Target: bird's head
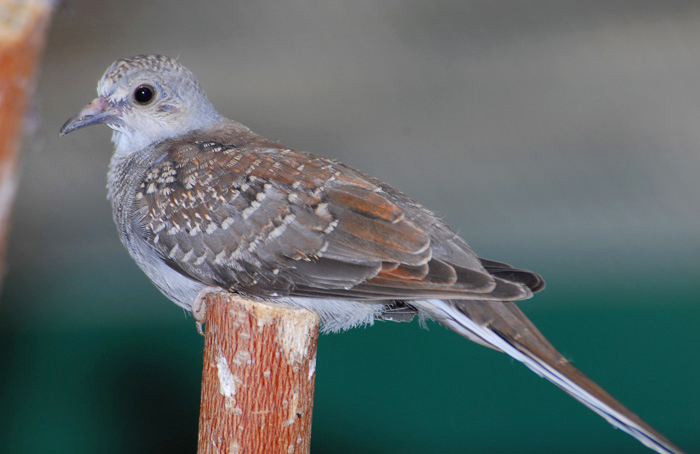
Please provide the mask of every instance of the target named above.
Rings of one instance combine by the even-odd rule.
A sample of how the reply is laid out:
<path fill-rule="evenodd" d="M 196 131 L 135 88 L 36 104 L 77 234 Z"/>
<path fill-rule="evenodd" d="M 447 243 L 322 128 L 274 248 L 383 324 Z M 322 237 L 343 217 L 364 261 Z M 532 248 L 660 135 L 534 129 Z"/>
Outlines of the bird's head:
<path fill-rule="evenodd" d="M 136 151 L 155 143 L 193 130 L 211 127 L 222 119 L 210 103 L 195 77 L 190 71 L 174 59 L 158 55 L 141 55 L 116 61 L 106 71 L 98 83 L 98 97 L 86 106 L 74 117 L 68 120 L 59 131 L 64 135 L 81 128 L 97 124 L 107 124 L 113 131 L 112 139 L 116 146 L 116 154 Z"/>

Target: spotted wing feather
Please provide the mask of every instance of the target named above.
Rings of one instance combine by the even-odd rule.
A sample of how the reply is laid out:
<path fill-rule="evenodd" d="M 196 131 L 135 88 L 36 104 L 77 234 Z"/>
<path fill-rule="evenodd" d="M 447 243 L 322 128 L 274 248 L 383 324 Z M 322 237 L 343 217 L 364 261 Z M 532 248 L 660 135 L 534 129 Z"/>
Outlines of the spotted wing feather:
<path fill-rule="evenodd" d="M 280 147 L 273 143 L 236 140 L 204 141 L 193 135 L 190 140 L 160 143 L 158 152 L 162 155 L 148 171 L 134 199 L 136 212 L 143 214 L 136 222 L 149 243 L 172 268 L 203 283 L 258 296 L 298 296 L 368 300 L 411 300 L 437 297 L 510 300 L 526 298 L 531 294 L 528 286 L 512 278 L 519 270 L 497 268 L 495 275 L 490 274 L 465 243 L 434 215 L 401 193 L 360 172 L 330 160 Z"/>

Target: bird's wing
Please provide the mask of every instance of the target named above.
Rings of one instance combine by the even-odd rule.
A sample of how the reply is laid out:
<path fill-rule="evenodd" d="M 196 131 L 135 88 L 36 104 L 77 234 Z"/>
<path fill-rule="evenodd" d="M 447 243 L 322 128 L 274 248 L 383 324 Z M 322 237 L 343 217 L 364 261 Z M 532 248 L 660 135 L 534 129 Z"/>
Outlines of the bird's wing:
<path fill-rule="evenodd" d="M 258 296 L 299 296 L 369 300 L 414 299 L 433 298 L 518 300 L 531 296 L 530 283 L 542 281 L 537 275 L 492 262 L 484 266 L 464 242 L 436 216 L 396 190 L 356 170 L 327 159 L 266 144 L 227 144 L 193 137 L 189 140 L 163 142 L 157 151 L 160 157 L 147 173 L 134 199 L 136 229 L 172 268 L 203 283 Z"/>

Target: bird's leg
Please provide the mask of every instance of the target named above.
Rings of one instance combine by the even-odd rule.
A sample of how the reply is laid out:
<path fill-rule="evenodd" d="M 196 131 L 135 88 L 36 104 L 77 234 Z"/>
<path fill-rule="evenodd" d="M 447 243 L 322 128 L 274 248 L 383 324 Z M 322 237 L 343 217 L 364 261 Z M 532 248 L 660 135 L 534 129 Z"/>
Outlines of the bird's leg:
<path fill-rule="evenodd" d="M 202 288 L 196 295 L 191 306 L 191 313 L 195 319 L 197 332 L 204 337 L 203 325 L 206 323 L 206 298 L 207 294 L 217 291 L 218 289 L 214 287 L 207 286 Z"/>

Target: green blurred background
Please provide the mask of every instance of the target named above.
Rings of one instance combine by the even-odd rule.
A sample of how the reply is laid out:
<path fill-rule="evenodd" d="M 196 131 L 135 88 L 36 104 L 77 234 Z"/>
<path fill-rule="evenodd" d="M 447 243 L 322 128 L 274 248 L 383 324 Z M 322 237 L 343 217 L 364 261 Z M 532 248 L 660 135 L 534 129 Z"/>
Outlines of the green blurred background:
<path fill-rule="evenodd" d="M 181 2 L 96 2 L 80 0 L 66 3 L 56 14 L 43 62 L 36 105 L 29 119 L 36 132 L 25 141 L 22 178 L 16 206 L 0 309 L 0 447 L 1 453 L 195 453 L 203 341 L 190 318 L 160 295 L 133 264 L 118 241 L 103 187 L 111 148 L 107 128 L 91 128 L 58 140 L 57 131 L 63 122 L 94 97 L 97 79 L 114 59 L 139 53 L 163 53 L 178 57 L 195 72 L 220 112 L 290 146 L 335 158 L 387 180 L 441 214 L 481 255 L 539 271 L 548 280 L 547 290 L 521 306 L 561 351 L 614 395 L 688 452 L 700 452 L 700 211 L 700 4 L 693 1 L 351 1 L 328 0 Z M 644 447 L 514 361 L 466 341 L 436 325 L 379 323 L 373 327 L 320 338 L 312 453 L 645 453 Z"/>

